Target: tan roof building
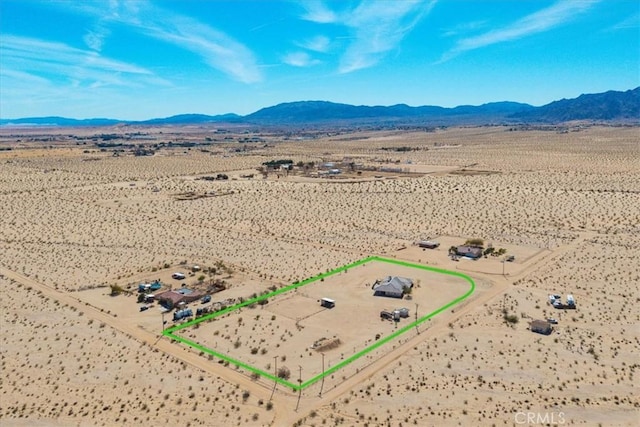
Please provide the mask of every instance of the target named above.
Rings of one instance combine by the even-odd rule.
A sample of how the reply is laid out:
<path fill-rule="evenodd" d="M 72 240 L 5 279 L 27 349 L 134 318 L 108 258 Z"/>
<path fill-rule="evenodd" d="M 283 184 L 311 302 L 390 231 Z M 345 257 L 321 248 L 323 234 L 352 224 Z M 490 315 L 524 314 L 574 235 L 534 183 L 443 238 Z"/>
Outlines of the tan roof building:
<path fill-rule="evenodd" d="M 201 292 L 194 291 L 184 288 L 177 290 L 170 290 L 156 295 L 155 297 L 161 304 L 169 309 L 176 308 L 181 302 L 187 303 L 198 300 L 205 295 Z"/>

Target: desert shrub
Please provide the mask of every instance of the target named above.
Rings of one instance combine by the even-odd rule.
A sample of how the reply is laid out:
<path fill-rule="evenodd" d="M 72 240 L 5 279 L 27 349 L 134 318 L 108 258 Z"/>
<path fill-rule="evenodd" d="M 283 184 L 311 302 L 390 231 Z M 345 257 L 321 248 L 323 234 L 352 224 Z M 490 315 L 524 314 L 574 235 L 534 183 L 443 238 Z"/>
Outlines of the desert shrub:
<path fill-rule="evenodd" d="M 120 285 L 114 284 L 110 286 L 111 291 L 110 295 L 113 296 L 119 295 L 125 291 Z"/>
<path fill-rule="evenodd" d="M 465 243 L 465 245 L 477 247 L 483 247 L 484 245 L 484 240 L 480 238 L 471 238 L 473 239 L 468 239 Z"/>
<path fill-rule="evenodd" d="M 281 378 L 287 380 L 290 378 L 291 374 L 290 369 L 285 366 L 283 366 L 278 369 L 277 374 L 278 378 Z"/>
<path fill-rule="evenodd" d="M 509 324 L 514 325 L 518 323 L 519 321 L 519 319 L 517 315 L 513 314 L 504 313 L 503 317 L 506 323 L 507 322 Z"/>

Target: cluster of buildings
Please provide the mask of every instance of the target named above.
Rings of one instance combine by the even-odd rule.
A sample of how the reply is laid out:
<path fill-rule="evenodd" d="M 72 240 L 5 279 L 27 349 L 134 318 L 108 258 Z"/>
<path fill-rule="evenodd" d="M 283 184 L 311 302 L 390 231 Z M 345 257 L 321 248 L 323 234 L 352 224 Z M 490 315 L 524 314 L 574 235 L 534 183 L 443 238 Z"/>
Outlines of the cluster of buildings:
<path fill-rule="evenodd" d="M 549 297 L 549 303 L 556 309 L 576 309 L 576 301 L 572 294 L 567 294 L 566 298 L 566 302 L 562 302 L 562 296 L 557 294 L 551 294 Z M 544 320 L 535 320 L 530 323 L 530 330 L 533 332 L 548 335 L 552 333 L 553 329 L 553 324 L 557 324 L 557 320 L 552 318 Z"/>

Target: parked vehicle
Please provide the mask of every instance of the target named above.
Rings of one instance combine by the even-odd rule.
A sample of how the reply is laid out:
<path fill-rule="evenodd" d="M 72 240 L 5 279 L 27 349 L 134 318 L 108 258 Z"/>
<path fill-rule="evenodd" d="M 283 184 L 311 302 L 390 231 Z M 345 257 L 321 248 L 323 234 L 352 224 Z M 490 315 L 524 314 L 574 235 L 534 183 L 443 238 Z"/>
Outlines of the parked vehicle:
<path fill-rule="evenodd" d="M 144 305 L 140 307 L 140 312 L 142 312 L 148 310 L 150 307 L 146 305 Z"/>
<path fill-rule="evenodd" d="M 189 308 L 185 308 L 174 312 L 173 320 L 176 321 L 191 317 L 193 316 L 193 311 Z"/>
<path fill-rule="evenodd" d="M 176 272 L 172 274 L 172 278 L 177 280 L 181 280 L 185 279 L 186 276 L 182 273 L 178 272 Z"/>
<path fill-rule="evenodd" d="M 205 304 L 211 301 L 211 295 L 206 295 L 202 297 L 201 302 L 203 304 Z"/>
<path fill-rule="evenodd" d="M 206 307 L 197 308 L 196 311 L 196 316 L 201 316 L 210 312 L 211 312 L 211 306 L 204 306 Z"/>
<path fill-rule="evenodd" d="M 567 304 L 568 308 L 574 308 L 576 307 L 575 300 L 573 296 L 574 295 L 568 294 L 567 297 Z"/>

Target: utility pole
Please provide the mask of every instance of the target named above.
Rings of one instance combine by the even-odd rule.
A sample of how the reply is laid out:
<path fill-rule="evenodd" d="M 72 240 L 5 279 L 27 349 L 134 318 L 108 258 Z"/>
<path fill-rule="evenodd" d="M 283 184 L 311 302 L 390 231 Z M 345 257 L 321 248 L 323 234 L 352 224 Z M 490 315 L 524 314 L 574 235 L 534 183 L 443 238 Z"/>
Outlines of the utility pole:
<path fill-rule="evenodd" d="M 277 384 L 277 356 L 278 355 L 274 356 L 274 385 L 269 401 L 271 401 L 275 392 Z"/>
<path fill-rule="evenodd" d="M 165 310 L 161 311 L 162 321 L 162 332 L 164 332 L 165 326 L 165 322 L 164 317 L 165 311 L 163 311 Z"/>
<path fill-rule="evenodd" d="M 418 334 L 420 333 L 418 327 L 418 304 L 416 303 L 415 313 L 416 323 L 415 323 L 417 335 Z"/>
<path fill-rule="evenodd" d="M 322 357 L 322 374 L 321 387 L 319 395 L 321 398 L 324 383 L 324 379 L 325 375 L 324 376 L 325 370 L 325 356 L 324 352 L 321 353 Z"/>
<path fill-rule="evenodd" d="M 506 261 L 503 257 L 502 262 L 502 266 L 503 264 L 502 271 L 502 275 L 505 276 L 505 265 Z"/>
<path fill-rule="evenodd" d="M 299 378 L 298 383 L 299 381 L 299 387 L 298 389 L 299 393 L 297 402 L 295 410 L 297 413 L 299 406 L 299 404 L 301 396 L 301 392 L 302 388 L 301 387 L 302 379 L 301 375 L 302 369 L 301 365 L 299 365 Z"/>

